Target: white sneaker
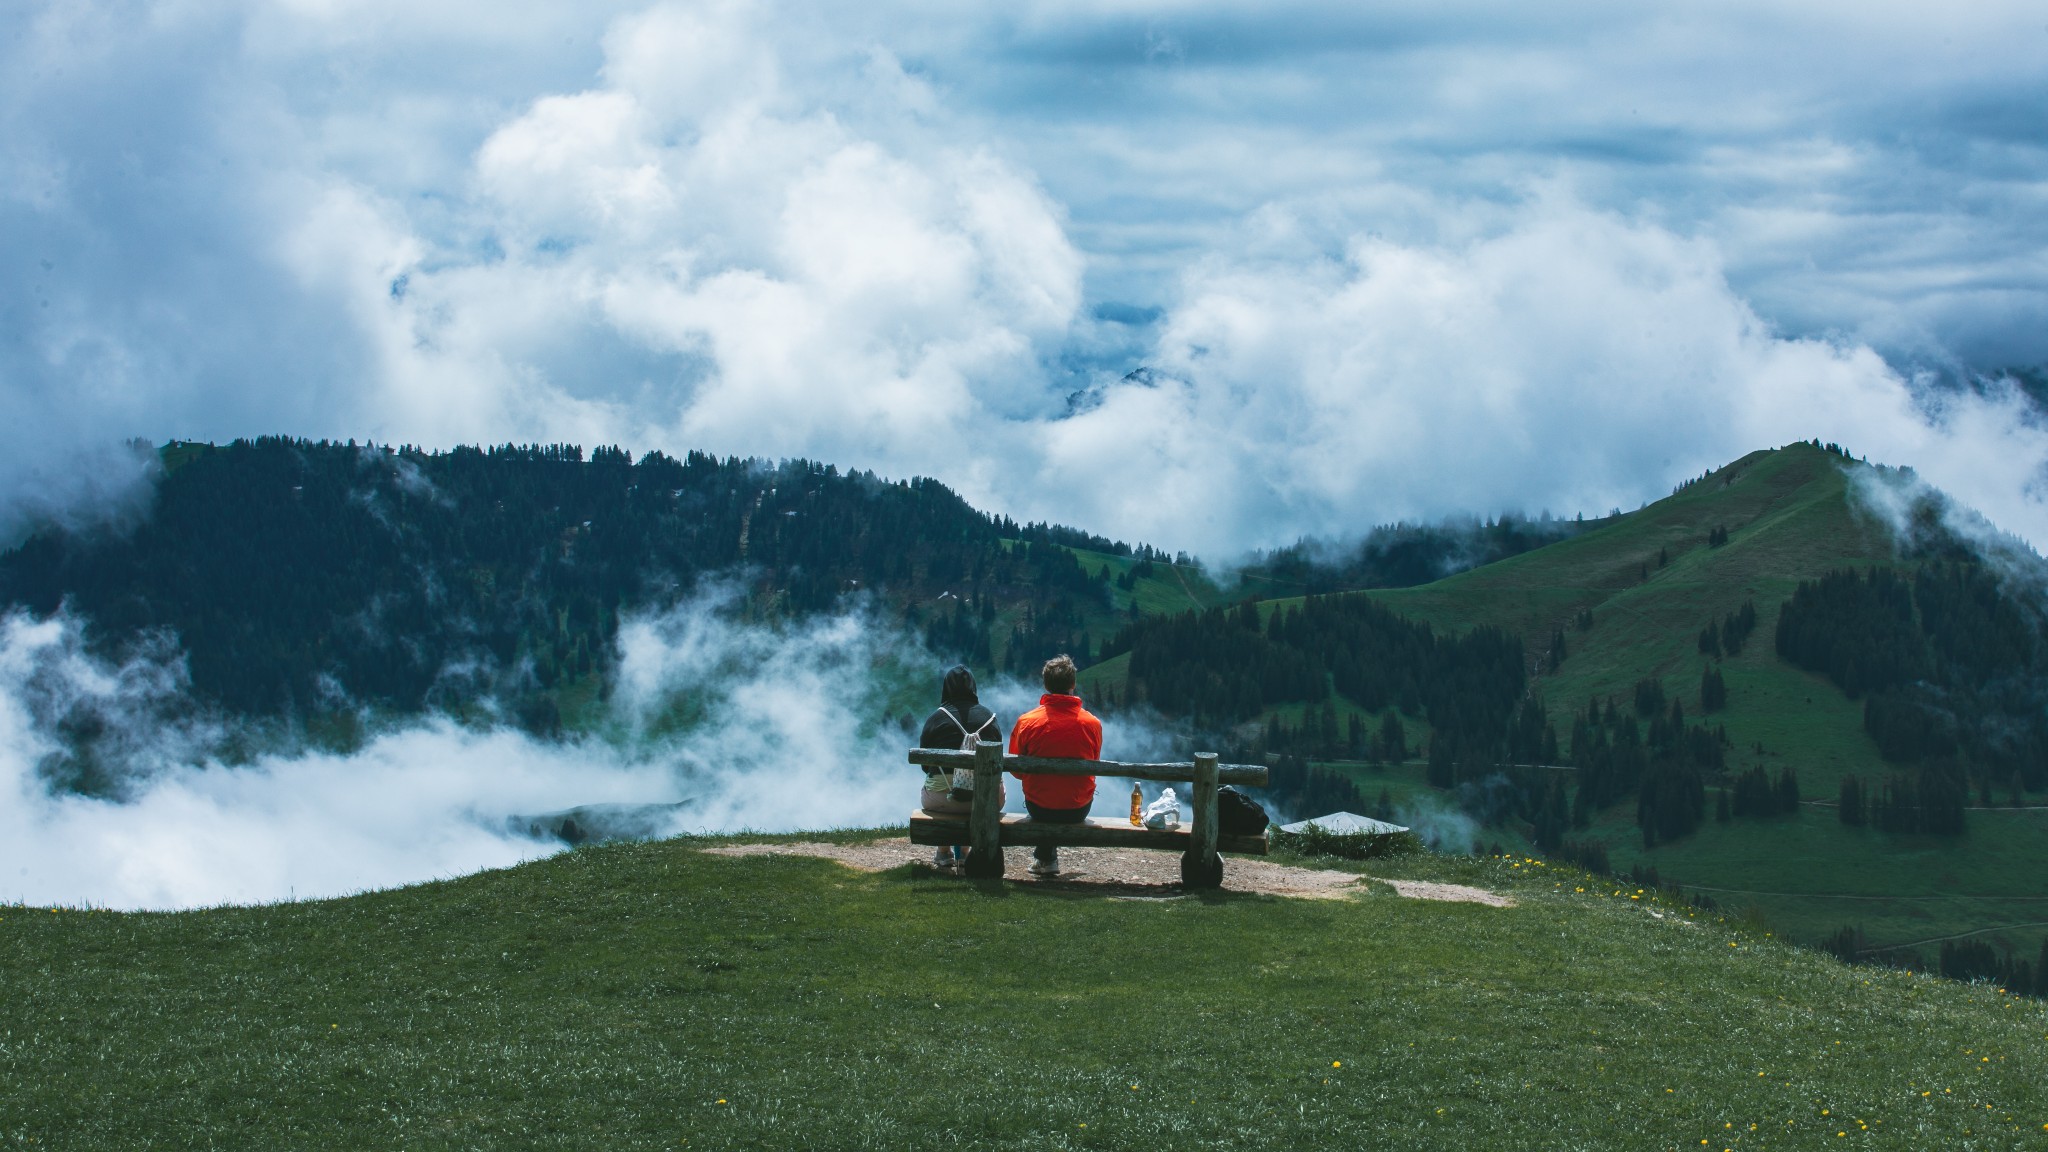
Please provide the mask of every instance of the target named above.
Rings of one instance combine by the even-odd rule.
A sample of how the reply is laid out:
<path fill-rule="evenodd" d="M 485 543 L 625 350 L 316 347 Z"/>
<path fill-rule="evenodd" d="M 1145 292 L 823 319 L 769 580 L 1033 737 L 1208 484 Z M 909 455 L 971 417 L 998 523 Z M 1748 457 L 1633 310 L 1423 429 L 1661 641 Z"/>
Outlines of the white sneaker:
<path fill-rule="evenodd" d="M 1050 861 L 1034 860 L 1028 870 L 1030 874 L 1040 876 L 1057 876 L 1061 870 L 1057 861 Z"/>
<path fill-rule="evenodd" d="M 955 863 L 949 848 L 942 847 L 937 849 L 931 862 L 931 866 L 936 870 L 944 872 L 953 870 Z"/>

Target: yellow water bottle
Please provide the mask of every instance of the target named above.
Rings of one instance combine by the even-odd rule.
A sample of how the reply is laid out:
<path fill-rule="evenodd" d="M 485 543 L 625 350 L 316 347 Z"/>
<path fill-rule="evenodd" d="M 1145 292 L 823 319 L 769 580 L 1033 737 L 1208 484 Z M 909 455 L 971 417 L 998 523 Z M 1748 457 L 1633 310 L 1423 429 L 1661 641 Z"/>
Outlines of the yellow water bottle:
<path fill-rule="evenodd" d="M 1139 786 L 1134 782 L 1131 796 L 1130 821 L 1134 827 L 1142 827 L 1143 823 L 1142 810 L 1142 796 Z"/>

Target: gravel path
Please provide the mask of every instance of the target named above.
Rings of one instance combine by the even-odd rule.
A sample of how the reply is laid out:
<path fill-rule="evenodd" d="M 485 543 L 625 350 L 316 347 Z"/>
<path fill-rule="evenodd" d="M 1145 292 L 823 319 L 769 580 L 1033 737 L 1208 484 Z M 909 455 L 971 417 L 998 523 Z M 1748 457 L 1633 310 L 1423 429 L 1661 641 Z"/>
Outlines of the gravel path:
<path fill-rule="evenodd" d="M 1030 852 L 1014 848 L 1007 853 L 1006 881 L 1083 894 L 1162 899 L 1181 895 L 1178 854 L 1142 849 L 1065 847 L 1060 850 L 1061 873 L 1055 878 L 1029 876 Z M 1246 857 L 1228 857 L 1225 864 L 1223 888 L 1227 891 L 1312 899 L 1340 899 L 1360 890 L 1374 878 L 1339 871 L 1294 867 Z M 807 842 L 734 844 L 702 849 L 708 853 L 728 856 L 789 855 L 827 858 L 862 871 L 879 871 L 907 864 L 930 868 L 931 850 L 900 837 L 850 845 Z M 1513 906 L 1512 898 L 1488 891 L 1459 885 L 1386 880 L 1403 897 L 1430 900 L 1473 902 L 1496 907 Z"/>

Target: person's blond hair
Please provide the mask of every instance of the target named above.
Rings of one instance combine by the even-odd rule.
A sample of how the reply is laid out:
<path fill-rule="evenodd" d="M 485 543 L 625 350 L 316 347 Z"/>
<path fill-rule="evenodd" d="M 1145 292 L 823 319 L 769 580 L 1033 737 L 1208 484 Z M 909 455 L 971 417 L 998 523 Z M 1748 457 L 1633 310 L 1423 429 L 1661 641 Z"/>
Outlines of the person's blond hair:
<path fill-rule="evenodd" d="M 1074 693 L 1077 680 L 1077 667 L 1069 655 L 1060 654 L 1045 662 L 1042 671 L 1042 680 L 1046 691 L 1053 694 L 1070 695 Z"/>

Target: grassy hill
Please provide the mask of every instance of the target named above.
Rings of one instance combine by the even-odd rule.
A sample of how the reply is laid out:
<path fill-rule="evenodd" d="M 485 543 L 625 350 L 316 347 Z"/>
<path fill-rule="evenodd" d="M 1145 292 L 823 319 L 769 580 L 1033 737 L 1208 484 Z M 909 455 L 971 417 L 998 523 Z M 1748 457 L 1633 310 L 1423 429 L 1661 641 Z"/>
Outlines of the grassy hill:
<path fill-rule="evenodd" d="M 1585 835 L 1604 846 L 1617 869 L 1652 866 L 1663 880 L 1707 892 L 1727 906 L 1752 909 L 1801 939 L 1820 939 L 1843 927 L 1859 927 L 1871 949 L 1933 948 L 1946 938 L 1979 938 L 2031 960 L 2048 925 L 2048 798 L 2037 795 L 2021 808 L 1980 807 L 1967 812 L 1967 834 L 1957 839 L 1842 827 L 1833 805 L 1841 777 L 1853 773 L 1874 785 L 1889 768 L 1862 726 L 1862 707 L 1828 681 L 1780 660 L 1771 642 L 1780 608 L 1798 583 L 1842 566 L 1895 563 L 1891 534 L 1850 497 L 1850 472 L 1867 467 L 1820 448 L 1800 444 L 1751 454 L 1684 486 L 1670 497 L 1579 536 L 1422 586 L 1358 593 L 1449 632 L 1493 623 L 1526 639 L 1532 695 L 1545 700 L 1561 736 L 1569 731 L 1572 713 L 1597 697 L 1628 703 L 1638 680 L 1654 678 L 1697 719 L 1701 715 L 1702 629 L 1751 601 L 1759 624 L 1740 653 L 1717 661 L 1727 684 L 1728 706 L 1708 719 L 1728 731 L 1728 777 L 1754 766 L 1795 769 L 1807 802 L 1798 815 L 1705 824 L 1689 837 L 1645 851 L 1629 804 L 1610 808 Z M 1414 764 L 1379 769 L 1343 764 L 1368 798 L 1387 788 L 1397 804 L 1428 793 Z M 1483 830 L 1482 839 L 1529 851 L 1526 824 Z M 1119 689 L 1127 656 L 1087 672 L 1097 689 Z M 1566 656 L 1554 670 L 1548 661 L 1550 637 L 1564 633 Z M 1709 534 L 1725 527 L 1727 543 L 1710 547 Z M 1268 613 L 1299 600 L 1263 601 Z M 1293 724 L 1300 708 L 1275 710 Z"/>
<path fill-rule="evenodd" d="M 344 900 L 163 915 L 0 907 L 0 1140 L 12 1147 L 101 1148 L 1358 1148 L 2015 1148 L 2047 1140 L 2048 1005 L 1902 973 L 1853 969 L 1747 928 L 1561 869 L 1516 860 L 1425 857 L 1373 862 L 1373 874 L 1478 884 L 1516 897 L 1510 909 L 1401 899 L 1383 885 L 1344 900 L 1304 901 L 1229 895 L 1148 902 L 940 879 L 909 867 L 864 875 L 818 859 L 709 857 L 684 840 L 587 848 L 514 869 Z"/>
<path fill-rule="evenodd" d="M 1809 789 L 1823 788 L 1829 796 L 1843 772 L 1879 773 L 1876 747 L 1862 731 L 1860 709 L 1822 679 L 1779 661 L 1770 642 L 1779 607 L 1800 581 L 1839 567 L 1892 562 L 1890 532 L 1853 506 L 1841 457 L 1802 444 L 1783 449 L 1754 453 L 1605 528 L 1426 586 L 1370 593 L 1405 614 L 1458 630 L 1482 623 L 1500 624 L 1526 636 L 1532 658 L 1533 689 L 1568 726 L 1569 709 L 1596 697 L 1627 698 L 1640 678 L 1659 678 L 1667 695 L 1697 706 L 1701 674 L 1708 660 L 1696 648 L 1700 630 L 1753 600 L 1760 624 L 1740 655 L 1721 661 L 1731 706 L 1717 717 L 1739 750 L 1763 742 L 1765 754 L 1736 757 L 1737 765 L 1795 763 Z M 1554 673 L 1547 669 L 1547 638 L 1558 628 L 1566 633 L 1568 657 Z M 1706 537 L 1716 526 L 1729 529 L 1728 544 L 1709 548 Z M 1572 619 L 1583 609 L 1593 613 L 1591 632 L 1577 632 Z"/>
<path fill-rule="evenodd" d="M 1539 656 L 1543 637 L 1563 626 L 1569 654 L 1555 673 L 1539 661 L 1532 684 L 1561 722 L 1593 696 L 1627 698 L 1637 678 L 1653 677 L 1697 715 L 1704 657 L 1696 645 L 1701 628 L 1752 599 L 1759 613 L 1759 627 L 1739 655 L 1718 661 L 1728 684 L 1729 707 L 1713 717 L 1733 743 L 1728 770 L 1793 767 L 1810 802 L 1798 816 L 1706 824 L 1690 838 L 1645 852 L 1628 813 L 1611 812 L 1596 830 L 1617 866 L 1653 865 L 1661 878 L 1709 891 L 1726 904 L 1755 907 L 1790 932 L 1813 939 L 1844 926 L 1860 927 L 1872 948 L 1902 946 L 1968 934 L 2031 957 L 2048 926 L 2048 810 L 1987 809 L 1968 813 L 1969 833 L 1958 839 L 1842 827 L 1831 805 L 1842 775 L 1854 773 L 1874 783 L 1888 769 L 1862 725 L 1861 708 L 1825 679 L 1782 662 L 1770 643 L 1779 609 L 1798 583 L 1836 567 L 1894 562 L 1891 536 L 1850 500 L 1847 470 L 1862 467 L 1810 446 L 1796 446 L 1747 456 L 1610 527 L 1428 586 L 1373 594 L 1400 610 L 1450 627 L 1492 621 L 1521 629 Z M 1581 634 L 1568 618 L 1590 608 L 1595 626 Z M 1708 548 L 1707 533 L 1724 525 L 1729 543 Z"/>

